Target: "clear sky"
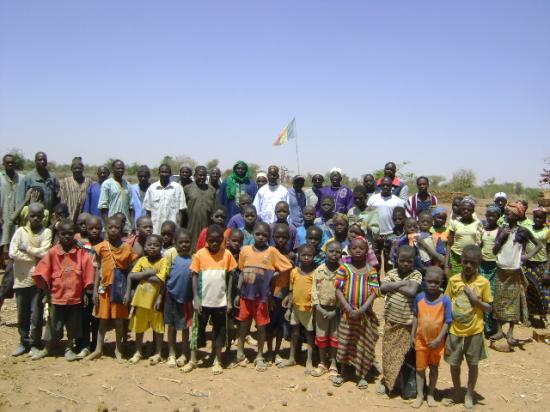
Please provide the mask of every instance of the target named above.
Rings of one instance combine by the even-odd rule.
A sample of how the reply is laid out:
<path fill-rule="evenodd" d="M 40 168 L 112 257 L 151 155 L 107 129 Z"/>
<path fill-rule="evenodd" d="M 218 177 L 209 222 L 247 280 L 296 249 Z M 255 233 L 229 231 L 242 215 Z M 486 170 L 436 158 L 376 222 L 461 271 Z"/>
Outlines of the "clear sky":
<path fill-rule="evenodd" d="M 38 150 L 45 150 L 52 161 L 67 162 L 77 153 L 90 163 L 100 163 L 111 157 L 157 166 L 163 155 L 187 155 L 201 162 L 217 157 L 225 169 L 241 158 L 261 165 L 284 164 L 295 171 L 295 145 L 271 146 L 278 133 L 293 116 L 296 120 L 302 172 L 324 171 L 339 165 L 350 177 L 381 168 L 386 161 L 411 161 L 408 170 L 427 175 L 450 175 L 459 168 L 474 168 L 480 182 L 492 176 L 499 181 L 520 181 L 534 187 L 550 149 L 550 1 L 534 1 L 286 1 L 133 1 L 18 1 L 0 0 L 0 152 L 19 147 L 29 158 Z"/>

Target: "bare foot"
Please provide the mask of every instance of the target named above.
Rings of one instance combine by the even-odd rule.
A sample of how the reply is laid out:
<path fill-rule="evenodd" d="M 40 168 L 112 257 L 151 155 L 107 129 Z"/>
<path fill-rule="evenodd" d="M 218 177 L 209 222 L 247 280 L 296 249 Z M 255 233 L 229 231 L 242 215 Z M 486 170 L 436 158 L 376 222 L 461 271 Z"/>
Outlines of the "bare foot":
<path fill-rule="evenodd" d="M 438 405 L 433 396 L 434 395 L 428 395 L 427 398 L 427 403 L 429 407 L 437 407 Z"/>
<path fill-rule="evenodd" d="M 284 360 L 276 366 L 280 367 L 278 368 L 284 368 L 294 366 L 296 365 L 296 363 L 294 359 L 286 359 L 288 360 Z"/>
<path fill-rule="evenodd" d="M 84 358 L 85 361 L 87 361 L 99 359 L 102 357 L 102 352 L 100 351 L 95 351 L 93 352 Z"/>
<path fill-rule="evenodd" d="M 464 405 L 465 410 L 470 411 L 474 410 L 474 401 L 473 396 L 472 396 L 467 392 L 465 396 Z"/>
<path fill-rule="evenodd" d="M 118 361 L 122 361 L 123 360 L 123 356 L 121 352 L 117 349 L 115 349 L 115 357 Z"/>
<path fill-rule="evenodd" d="M 492 341 L 496 341 L 501 339 L 505 337 L 504 333 L 501 331 L 499 332 L 498 332 L 489 337 L 490 340 Z"/>
<path fill-rule="evenodd" d="M 411 405 L 412 408 L 419 409 L 423 402 L 423 399 L 421 398 L 416 398 L 412 404 Z"/>

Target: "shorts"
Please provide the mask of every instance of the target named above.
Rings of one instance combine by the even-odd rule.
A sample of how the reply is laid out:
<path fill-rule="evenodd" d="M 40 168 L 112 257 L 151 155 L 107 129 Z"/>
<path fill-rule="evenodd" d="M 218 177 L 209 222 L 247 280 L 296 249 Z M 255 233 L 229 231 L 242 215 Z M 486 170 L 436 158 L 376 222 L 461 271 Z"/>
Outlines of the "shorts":
<path fill-rule="evenodd" d="M 239 314 L 236 319 L 240 321 L 245 321 L 249 320 L 253 318 L 257 326 L 261 327 L 266 325 L 270 323 L 270 319 L 267 302 L 256 300 L 246 299 L 241 297 L 240 302 L 240 307 Z"/>
<path fill-rule="evenodd" d="M 152 327 L 153 332 L 162 334 L 164 331 L 164 322 L 163 313 L 155 310 L 156 309 L 147 309 L 139 307 L 133 307 L 134 312 L 130 320 L 129 324 L 129 328 L 132 332 L 137 333 L 143 333 Z"/>
<path fill-rule="evenodd" d="M 275 333 L 275 331 L 280 329 L 284 332 L 285 324 L 287 323 L 284 317 L 285 315 L 286 309 L 282 307 L 282 303 L 283 299 L 273 296 L 271 301 L 272 303 L 269 309 L 269 319 L 270 321 L 266 328 L 266 332 L 271 335 Z"/>
<path fill-rule="evenodd" d="M 82 307 L 80 304 L 76 305 L 63 305 L 51 304 L 49 310 L 49 315 L 47 324 L 46 341 L 55 342 L 59 342 L 63 337 L 65 327 L 67 333 L 67 337 L 69 340 L 82 337 Z"/>
<path fill-rule="evenodd" d="M 128 309 L 125 305 L 116 303 L 110 303 L 110 293 L 111 285 L 105 287 L 105 293 L 98 293 L 98 304 L 95 308 L 94 316 L 100 319 L 128 319 L 129 314 Z"/>
<path fill-rule="evenodd" d="M 432 366 L 436 367 L 439 366 L 441 357 L 444 351 L 444 345 L 442 345 L 441 348 L 434 349 L 428 348 L 416 349 L 416 371 L 425 371 L 428 366 Z"/>
<path fill-rule="evenodd" d="M 329 348 L 327 347 L 338 348 L 338 338 L 337 334 L 339 314 L 337 314 L 331 319 L 325 319 L 319 311 L 315 311 L 315 323 L 316 331 L 315 344 L 320 348 Z M 335 307 L 327 306 L 322 305 L 323 308 L 331 311 L 336 309 Z"/>
<path fill-rule="evenodd" d="M 165 325 L 174 326 L 176 330 L 183 330 L 189 328 L 192 324 L 192 318 L 193 310 L 191 302 L 184 303 L 180 303 L 173 299 L 171 295 L 168 292 L 165 296 L 164 305 L 164 321 Z"/>
<path fill-rule="evenodd" d="M 463 337 L 454 335 L 450 333 L 448 334 L 445 347 L 445 353 L 444 360 L 452 366 L 460 366 L 460 365 L 464 357 L 468 365 L 477 366 L 480 360 L 486 359 L 488 355 L 484 338 L 482 332 L 475 335 Z"/>
<path fill-rule="evenodd" d="M 308 332 L 312 332 L 314 330 L 313 323 L 313 311 L 303 311 L 293 308 L 291 314 L 290 323 L 292 326 L 297 325 L 302 325 Z"/>
<path fill-rule="evenodd" d="M 213 346 L 218 348 L 225 347 L 227 335 L 227 306 L 217 308 L 207 307 L 202 307 L 202 314 L 195 313 L 193 317 L 193 323 L 191 337 L 191 349 L 194 350 L 206 346 L 206 327 L 211 318 L 212 324 L 212 334 Z"/>

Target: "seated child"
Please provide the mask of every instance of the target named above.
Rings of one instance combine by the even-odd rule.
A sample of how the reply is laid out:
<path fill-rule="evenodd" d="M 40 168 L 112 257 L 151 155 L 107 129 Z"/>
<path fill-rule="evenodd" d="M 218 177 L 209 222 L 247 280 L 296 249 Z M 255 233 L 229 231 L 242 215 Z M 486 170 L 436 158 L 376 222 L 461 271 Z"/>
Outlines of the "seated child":
<path fill-rule="evenodd" d="M 322 229 L 323 233 L 323 238 L 329 239 L 334 236 L 334 231 L 332 225 L 332 220 L 331 220 L 335 213 L 335 202 L 333 198 L 328 196 L 321 199 L 320 208 L 320 216 L 315 219 L 314 224 Z"/>
<path fill-rule="evenodd" d="M 251 206 L 253 202 L 252 197 L 247 193 L 243 193 L 239 198 L 239 203 L 240 213 L 235 215 L 230 218 L 227 224 L 227 228 L 232 229 L 241 229 L 245 226 L 244 217 L 244 210 L 247 206 Z"/>
<path fill-rule="evenodd" d="M 140 257 L 144 255 L 144 248 L 146 240 L 153 232 L 153 224 L 151 218 L 143 216 L 138 218 L 136 222 L 137 228 L 137 235 L 132 235 L 127 238 L 125 242 L 130 245 L 135 253 Z"/>
<path fill-rule="evenodd" d="M 243 234 L 243 246 L 254 245 L 254 234 L 253 234 L 256 223 L 260 221 L 258 215 L 257 217 L 257 212 L 255 206 L 251 205 L 243 208 L 243 212 L 244 224 L 243 228 L 241 230 Z"/>
<path fill-rule="evenodd" d="M 226 219 L 227 214 L 227 210 L 224 205 L 217 204 L 210 218 L 210 224 L 215 224 L 219 225 L 223 227 Z M 204 228 L 200 233 L 195 249 L 197 251 L 205 246 L 206 242 L 206 237 L 208 228 Z M 225 249 L 225 242 L 220 246 Z"/>

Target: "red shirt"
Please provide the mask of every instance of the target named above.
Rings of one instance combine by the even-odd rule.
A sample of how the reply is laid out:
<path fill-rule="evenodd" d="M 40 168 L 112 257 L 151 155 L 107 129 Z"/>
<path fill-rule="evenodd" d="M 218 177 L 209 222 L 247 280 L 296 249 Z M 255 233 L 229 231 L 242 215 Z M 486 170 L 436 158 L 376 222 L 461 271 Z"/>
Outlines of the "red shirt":
<path fill-rule="evenodd" d="M 51 248 L 45 256 L 40 261 L 34 270 L 33 277 L 40 287 L 47 286 L 51 293 L 51 303 L 61 305 L 76 305 L 82 303 L 82 297 L 85 289 L 93 285 L 95 274 L 95 269 L 93 264 L 93 260 L 89 254 L 85 249 L 74 247 L 68 252 L 64 251 L 61 245 L 57 244 Z"/>

